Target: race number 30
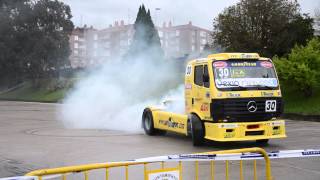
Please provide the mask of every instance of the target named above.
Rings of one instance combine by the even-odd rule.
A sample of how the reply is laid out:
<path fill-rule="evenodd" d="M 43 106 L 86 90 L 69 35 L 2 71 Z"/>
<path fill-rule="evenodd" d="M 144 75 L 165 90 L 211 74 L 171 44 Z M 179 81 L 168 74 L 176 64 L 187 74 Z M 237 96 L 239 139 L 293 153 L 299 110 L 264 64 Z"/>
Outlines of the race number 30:
<path fill-rule="evenodd" d="M 268 112 L 275 112 L 276 110 L 276 100 L 267 100 L 265 106 L 265 111 Z"/>

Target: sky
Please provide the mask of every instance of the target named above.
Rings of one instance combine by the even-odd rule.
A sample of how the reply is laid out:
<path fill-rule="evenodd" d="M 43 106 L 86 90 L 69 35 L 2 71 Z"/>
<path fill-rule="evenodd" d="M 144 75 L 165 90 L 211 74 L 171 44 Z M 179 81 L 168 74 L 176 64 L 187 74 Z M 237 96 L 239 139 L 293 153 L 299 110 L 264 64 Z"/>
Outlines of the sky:
<path fill-rule="evenodd" d="M 61 0 L 66 4 L 70 5 L 73 17 L 72 20 L 76 26 L 81 26 L 85 24 L 92 26 L 98 29 L 102 29 L 107 27 L 117 21 L 123 20 L 126 24 L 134 22 L 139 7 L 142 3 L 145 4 L 146 8 L 150 9 L 153 20 L 156 25 L 162 26 L 163 22 L 167 22 L 171 21 L 174 25 L 186 24 L 190 21 L 197 26 L 211 30 L 213 19 L 225 8 L 236 3 L 240 0 L 165 0 Z M 315 8 L 320 8 L 320 0 L 298 0 L 301 6 L 302 13 L 308 13 L 313 16 Z"/>

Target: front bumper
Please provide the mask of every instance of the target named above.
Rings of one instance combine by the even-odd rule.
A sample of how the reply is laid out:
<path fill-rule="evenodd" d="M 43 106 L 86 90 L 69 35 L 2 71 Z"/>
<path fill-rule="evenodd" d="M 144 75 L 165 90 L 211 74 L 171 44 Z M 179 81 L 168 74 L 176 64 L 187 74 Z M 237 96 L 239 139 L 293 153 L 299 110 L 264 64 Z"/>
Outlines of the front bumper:
<path fill-rule="evenodd" d="M 251 122 L 235 123 L 215 123 L 205 122 L 205 138 L 209 140 L 218 141 L 245 141 L 265 139 L 271 139 L 286 138 L 285 127 L 285 120 L 276 120 L 274 121 Z"/>

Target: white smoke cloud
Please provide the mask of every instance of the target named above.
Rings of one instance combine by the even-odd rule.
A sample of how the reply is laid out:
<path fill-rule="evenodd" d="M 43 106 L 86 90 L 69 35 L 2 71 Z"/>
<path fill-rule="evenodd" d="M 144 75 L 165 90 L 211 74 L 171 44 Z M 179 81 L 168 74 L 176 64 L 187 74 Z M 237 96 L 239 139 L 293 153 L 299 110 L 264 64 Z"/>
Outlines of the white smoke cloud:
<path fill-rule="evenodd" d="M 126 61 L 115 61 L 104 64 L 102 68 L 96 72 L 92 72 L 88 76 L 77 83 L 74 89 L 66 98 L 60 112 L 61 119 L 65 126 L 69 128 L 86 128 L 115 130 L 135 132 L 141 131 L 141 118 L 143 110 L 146 106 L 157 104 L 167 98 L 172 99 L 179 99 L 178 104 L 174 103 L 166 103 L 170 110 L 177 112 L 183 112 L 184 105 L 183 96 L 183 86 L 177 88 L 182 78 L 177 76 L 175 67 L 169 61 L 158 63 L 149 58 L 143 58 L 129 59 Z M 171 90 L 176 88 L 176 90 Z"/>

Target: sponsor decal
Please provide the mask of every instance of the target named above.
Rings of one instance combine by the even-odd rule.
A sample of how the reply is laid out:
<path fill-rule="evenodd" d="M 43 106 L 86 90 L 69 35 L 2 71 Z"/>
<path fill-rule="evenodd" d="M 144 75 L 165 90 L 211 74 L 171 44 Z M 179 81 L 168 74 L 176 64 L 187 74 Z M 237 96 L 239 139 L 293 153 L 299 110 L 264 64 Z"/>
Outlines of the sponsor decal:
<path fill-rule="evenodd" d="M 273 64 L 271 62 L 267 61 L 264 61 L 260 62 L 260 65 L 263 67 L 268 68 L 272 68 L 273 66 Z"/>
<path fill-rule="evenodd" d="M 221 124 L 220 123 L 219 128 L 236 128 L 239 126 L 236 124 Z"/>
<path fill-rule="evenodd" d="M 241 153 L 243 154 L 239 157 L 242 159 L 253 158 L 259 158 L 263 157 L 263 155 L 255 153 Z"/>
<path fill-rule="evenodd" d="M 213 65 L 215 68 L 222 68 L 227 67 L 227 63 L 223 61 L 216 61 L 218 62 L 214 62 Z"/>
<path fill-rule="evenodd" d="M 272 92 L 261 92 L 261 96 L 267 97 L 271 97 L 274 96 L 274 93 Z"/>
<path fill-rule="evenodd" d="M 238 93 L 228 93 L 228 96 L 231 97 L 239 97 L 242 96 Z"/>
<path fill-rule="evenodd" d="M 159 124 L 165 125 L 166 126 L 170 128 L 175 128 L 184 129 L 185 125 L 183 123 L 173 122 L 170 116 L 169 120 L 159 120 Z"/>
<path fill-rule="evenodd" d="M 277 87 L 278 85 L 277 79 L 275 78 L 223 78 L 219 79 L 216 79 L 216 84 L 218 88 L 227 88 L 239 86 L 248 87 L 256 86 L 260 85 L 273 87 Z"/>
<path fill-rule="evenodd" d="M 149 171 L 147 173 L 147 180 L 180 180 L 180 173 L 179 169 L 173 168 L 169 169 L 170 168 L 166 169 L 162 169 Z"/>
<path fill-rule="evenodd" d="M 190 90 L 188 89 L 192 89 L 192 84 L 188 84 L 190 83 L 186 84 L 185 85 L 185 89 Z"/>
<path fill-rule="evenodd" d="M 226 79 L 223 80 L 217 79 L 216 82 L 219 88 L 220 86 L 229 87 L 239 86 L 239 82 L 235 80 L 224 80 Z"/>
<path fill-rule="evenodd" d="M 243 69 L 230 69 L 231 78 L 244 78 L 246 75 L 246 71 Z"/>
<path fill-rule="evenodd" d="M 202 104 L 200 110 L 203 111 L 208 111 L 209 107 L 208 109 L 208 104 Z"/>
<path fill-rule="evenodd" d="M 256 67 L 257 65 L 257 63 L 255 62 L 233 62 L 229 64 L 233 67 Z"/>
<path fill-rule="evenodd" d="M 214 159 L 216 156 L 216 154 L 183 154 L 178 156 L 180 157 L 178 158 L 183 159 Z"/>
<path fill-rule="evenodd" d="M 235 136 L 235 131 L 231 131 L 233 132 L 227 132 L 224 134 L 224 138 L 231 138 Z"/>
<path fill-rule="evenodd" d="M 308 151 L 302 152 L 303 157 L 304 156 L 309 156 L 320 155 L 320 151 L 316 151 L 312 150 L 310 151 Z"/>

